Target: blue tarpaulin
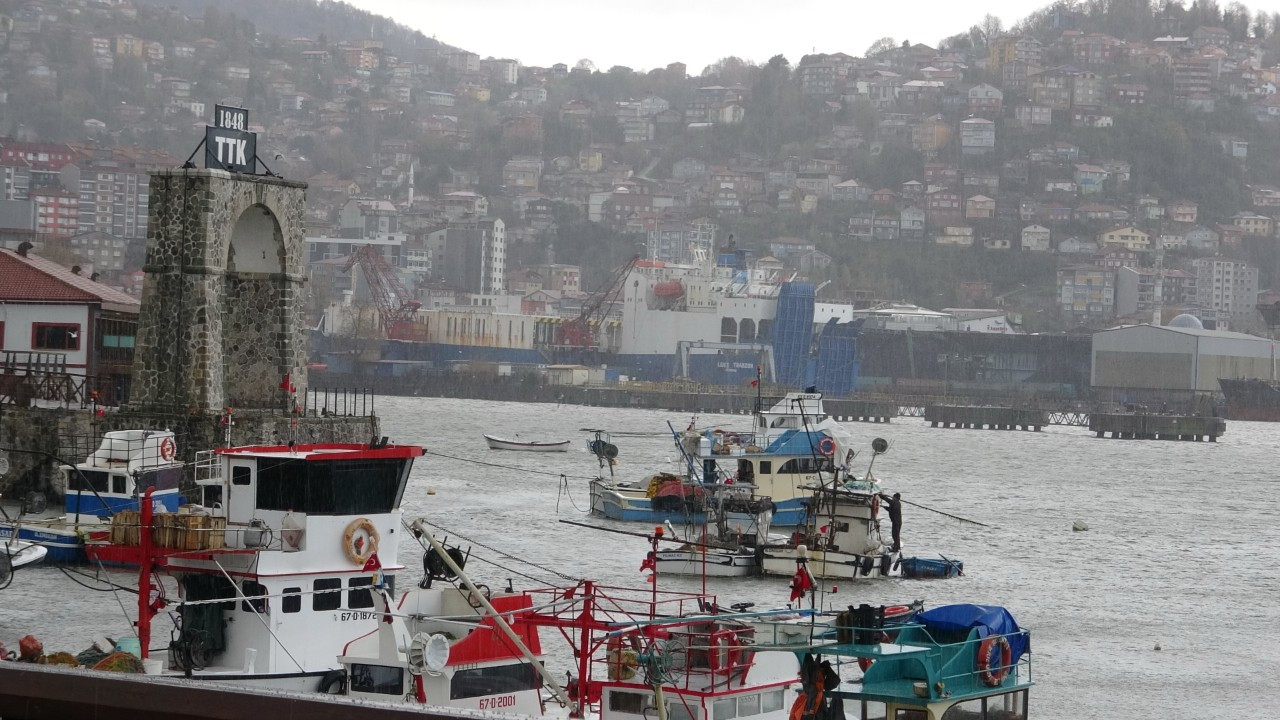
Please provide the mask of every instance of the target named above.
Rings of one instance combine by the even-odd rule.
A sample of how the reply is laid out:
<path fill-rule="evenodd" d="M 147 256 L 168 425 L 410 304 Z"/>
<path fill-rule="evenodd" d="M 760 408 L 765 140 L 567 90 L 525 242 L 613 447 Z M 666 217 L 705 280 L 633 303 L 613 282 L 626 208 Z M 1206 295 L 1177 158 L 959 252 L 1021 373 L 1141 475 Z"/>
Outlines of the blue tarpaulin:
<path fill-rule="evenodd" d="M 1016 621 L 1008 610 L 999 606 L 987 606 L 971 604 L 958 604 L 939 607 L 917 614 L 915 620 L 931 631 L 946 632 L 966 632 L 977 627 L 980 637 L 984 638 L 991 634 L 1008 636 L 1013 664 L 1017 662 L 1022 655 L 1030 649 L 1028 637 L 1020 634 L 1020 629 Z"/>

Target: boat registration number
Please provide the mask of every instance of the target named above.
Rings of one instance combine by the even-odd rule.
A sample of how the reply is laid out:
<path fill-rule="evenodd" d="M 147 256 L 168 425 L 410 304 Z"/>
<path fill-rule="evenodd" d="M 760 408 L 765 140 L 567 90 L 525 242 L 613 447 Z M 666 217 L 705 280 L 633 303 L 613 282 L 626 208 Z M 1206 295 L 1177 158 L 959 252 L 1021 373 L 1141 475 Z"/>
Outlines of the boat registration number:
<path fill-rule="evenodd" d="M 340 612 L 340 617 L 341 621 L 354 621 L 374 619 L 380 617 L 377 613 L 365 611 Z"/>
<path fill-rule="evenodd" d="M 514 695 L 506 695 L 497 697 L 484 697 L 480 698 L 479 710 L 515 707 L 516 699 Z"/>

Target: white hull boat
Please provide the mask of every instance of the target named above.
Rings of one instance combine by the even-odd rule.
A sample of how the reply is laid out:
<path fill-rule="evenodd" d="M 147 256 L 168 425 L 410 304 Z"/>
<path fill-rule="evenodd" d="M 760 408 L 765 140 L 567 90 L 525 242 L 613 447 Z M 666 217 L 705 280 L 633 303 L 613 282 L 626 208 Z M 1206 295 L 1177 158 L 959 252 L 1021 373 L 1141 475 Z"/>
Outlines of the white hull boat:
<path fill-rule="evenodd" d="M 741 550 L 723 549 L 708 549 L 704 551 L 699 548 L 692 548 L 658 551 L 655 557 L 655 571 L 661 575 L 686 575 L 699 576 L 704 574 L 710 577 L 743 577 L 758 574 L 760 569 L 759 562 L 754 552 Z"/>
<path fill-rule="evenodd" d="M 48 552 L 47 548 L 34 543 L 18 540 L 7 543 L 0 547 L 8 557 L 11 568 L 15 570 L 28 566 L 35 565 L 44 560 Z"/>
<path fill-rule="evenodd" d="M 483 435 L 490 450 L 507 450 L 541 452 L 567 452 L 570 441 L 539 442 L 535 441 L 524 441 L 503 439 L 488 435 Z"/>

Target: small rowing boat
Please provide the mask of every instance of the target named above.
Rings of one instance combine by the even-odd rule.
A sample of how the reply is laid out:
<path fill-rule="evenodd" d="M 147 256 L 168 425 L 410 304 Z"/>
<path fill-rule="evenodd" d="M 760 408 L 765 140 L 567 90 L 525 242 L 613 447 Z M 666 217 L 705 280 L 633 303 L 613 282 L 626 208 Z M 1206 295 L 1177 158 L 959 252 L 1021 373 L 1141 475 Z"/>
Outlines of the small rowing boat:
<path fill-rule="evenodd" d="M 483 435 L 490 450 L 510 450 L 544 452 L 567 452 L 570 441 L 562 441 L 546 442 L 511 440 L 503 439 L 488 435 Z"/>

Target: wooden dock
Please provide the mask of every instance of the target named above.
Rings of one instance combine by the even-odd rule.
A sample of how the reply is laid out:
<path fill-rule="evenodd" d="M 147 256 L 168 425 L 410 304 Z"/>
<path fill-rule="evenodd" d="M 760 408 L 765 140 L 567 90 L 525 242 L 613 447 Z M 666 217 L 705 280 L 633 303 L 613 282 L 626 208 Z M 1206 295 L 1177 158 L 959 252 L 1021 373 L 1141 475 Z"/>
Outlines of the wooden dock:
<path fill-rule="evenodd" d="M 1048 413 L 1042 410 L 992 406 L 930 405 L 925 408 L 924 418 L 933 427 L 1002 430 L 1017 430 L 1040 431 L 1042 427 L 1049 424 Z"/>
<path fill-rule="evenodd" d="M 1117 413 L 1113 414 L 1090 414 L 1089 428 L 1098 438 L 1109 437 L 1119 439 L 1153 439 L 1215 442 L 1217 438 L 1226 432 L 1226 420 L 1217 417 Z"/>

